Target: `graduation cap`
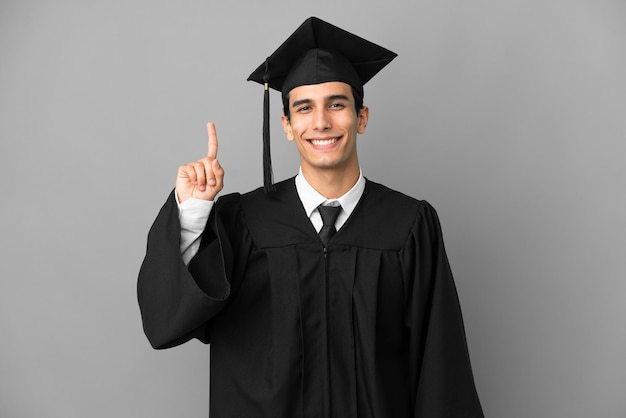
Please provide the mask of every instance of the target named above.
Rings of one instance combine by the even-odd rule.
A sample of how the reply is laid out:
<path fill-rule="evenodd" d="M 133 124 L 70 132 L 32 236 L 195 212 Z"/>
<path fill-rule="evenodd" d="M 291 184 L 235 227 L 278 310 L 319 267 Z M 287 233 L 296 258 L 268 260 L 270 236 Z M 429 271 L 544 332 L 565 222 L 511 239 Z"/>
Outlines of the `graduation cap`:
<path fill-rule="evenodd" d="M 284 99 L 292 89 L 301 86 L 335 81 L 346 82 L 363 98 L 363 85 L 373 77 L 392 60 L 398 55 L 395 53 L 315 17 L 311 17 L 306 20 L 293 34 L 248 77 L 248 81 L 254 81 L 264 85 L 263 159 L 264 185 L 266 193 L 274 189 L 271 163 L 269 129 L 269 88 L 280 91 Z"/>

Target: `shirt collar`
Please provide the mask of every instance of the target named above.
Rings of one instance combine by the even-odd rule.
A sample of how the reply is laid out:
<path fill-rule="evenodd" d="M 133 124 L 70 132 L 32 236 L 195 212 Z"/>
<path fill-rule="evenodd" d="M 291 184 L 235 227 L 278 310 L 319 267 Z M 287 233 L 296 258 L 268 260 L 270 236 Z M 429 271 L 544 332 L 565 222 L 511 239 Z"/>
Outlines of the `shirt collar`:
<path fill-rule="evenodd" d="M 308 217 L 313 213 L 320 204 L 328 204 L 337 200 L 345 213 L 349 216 L 355 208 L 359 201 L 365 189 L 365 179 L 360 170 L 359 178 L 353 187 L 345 194 L 336 199 L 327 199 L 315 190 L 305 178 L 300 167 L 299 172 L 295 179 L 296 189 L 303 206 Z"/>

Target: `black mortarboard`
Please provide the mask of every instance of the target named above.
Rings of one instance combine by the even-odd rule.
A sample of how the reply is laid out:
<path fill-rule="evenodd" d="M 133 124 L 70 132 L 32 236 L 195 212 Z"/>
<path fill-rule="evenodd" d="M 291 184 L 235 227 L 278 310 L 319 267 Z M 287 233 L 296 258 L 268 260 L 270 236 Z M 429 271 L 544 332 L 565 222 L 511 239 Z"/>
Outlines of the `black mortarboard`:
<path fill-rule="evenodd" d="M 289 38 L 250 75 L 248 79 L 265 85 L 263 137 L 264 186 L 266 191 L 272 190 L 273 186 L 270 151 L 269 130 L 269 87 L 282 92 L 284 98 L 294 88 L 300 86 L 335 81 L 346 82 L 363 98 L 363 85 L 398 55 L 395 53 L 319 19 L 312 16 L 304 22 Z"/>

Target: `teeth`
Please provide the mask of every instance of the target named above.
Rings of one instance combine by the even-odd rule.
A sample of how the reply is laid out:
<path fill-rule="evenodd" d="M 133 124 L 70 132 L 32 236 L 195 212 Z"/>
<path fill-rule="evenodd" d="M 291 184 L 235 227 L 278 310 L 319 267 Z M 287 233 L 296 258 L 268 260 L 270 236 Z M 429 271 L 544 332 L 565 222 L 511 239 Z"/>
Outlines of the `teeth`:
<path fill-rule="evenodd" d="M 311 143 L 314 145 L 319 146 L 323 146 L 332 144 L 336 142 L 337 142 L 337 138 L 330 138 L 332 139 L 316 140 L 311 140 Z"/>

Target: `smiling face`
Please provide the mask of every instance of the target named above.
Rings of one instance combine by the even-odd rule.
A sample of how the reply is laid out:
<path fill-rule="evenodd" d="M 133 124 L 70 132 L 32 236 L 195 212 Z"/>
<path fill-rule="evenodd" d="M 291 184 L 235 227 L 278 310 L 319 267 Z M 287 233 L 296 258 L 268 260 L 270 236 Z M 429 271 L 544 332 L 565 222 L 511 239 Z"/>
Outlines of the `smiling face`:
<path fill-rule="evenodd" d="M 283 115 L 282 122 L 288 141 L 295 141 L 301 158 L 301 167 L 305 174 L 320 170 L 325 171 L 332 170 L 338 173 L 353 173 L 359 170 L 356 146 L 356 135 L 364 132 L 368 119 L 369 111 L 365 106 L 356 114 L 354 100 L 351 87 L 347 84 L 342 82 L 329 82 L 319 84 L 299 86 L 289 91 L 289 100 L 290 118 Z"/>

